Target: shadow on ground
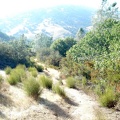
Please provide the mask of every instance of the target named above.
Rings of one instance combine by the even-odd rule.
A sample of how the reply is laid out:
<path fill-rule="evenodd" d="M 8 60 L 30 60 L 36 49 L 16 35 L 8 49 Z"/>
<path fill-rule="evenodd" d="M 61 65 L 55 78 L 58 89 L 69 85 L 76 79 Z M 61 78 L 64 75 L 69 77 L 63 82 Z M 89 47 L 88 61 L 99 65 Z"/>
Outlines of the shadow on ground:
<path fill-rule="evenodd" d="M 3 106 L 9 107 L 14 105 L 13 101 L 8 97 L 3 95 L 3 94 L 0 93 L 0 104 L 5 105 Z"/>
<path fill-rule="evenodd" d="M 47 100 L 48 99 L 40 98 L 40 104 L 42 104 L 48 109 L 51 111 L 53 111 L 53 114 L 59 117 L 61 117 L 65 119 L 66 118 L 70 119 L 71 118 L 69 114 L 61 108 L 59 108 L 61 107 L 56 104 L 52 102 Z"/>
<path fill-rule="evenodd" d="M 64 101 L 69 104 L 74 106 L 78 106 L 80 104 L 78 104 L 69 98 L 65 98 Z"/>
<path fill-rule="evenodd" d="M 8 120 L 8 119 L 0 110 L 0 120 Z"/>

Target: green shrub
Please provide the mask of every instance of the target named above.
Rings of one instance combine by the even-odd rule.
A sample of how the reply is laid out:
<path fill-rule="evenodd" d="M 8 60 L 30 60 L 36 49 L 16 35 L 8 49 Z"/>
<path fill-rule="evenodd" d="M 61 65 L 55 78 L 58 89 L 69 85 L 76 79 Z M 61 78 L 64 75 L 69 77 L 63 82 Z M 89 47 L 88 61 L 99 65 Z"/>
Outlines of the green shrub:
<path fill-rule="evenodd" d="M 82 85 L 85 86 L 87 85 L 87 80 L 84 76 L 82 79 Z"/>
<path fill-rule="evenodd" d="M 19 82 L 21 82 L 25 77 L 26 79 L 26 71 L 25 70 L 21 68 L 22 69 L 18 68 L 16 68 L 12 70 L 7 80 L 11 85 L 15 85 Z"/>
<path fill-rule="evenodd" d="M 12 68 L 8 66 L 5 68 L 5 72 L 8 76 L 11 72 Z"/>
<path fill-rule="evenodd" d="M 43 72 L 44 68 L 42 65 L 40 65 L 36 64 L 35 67 L 36 68 L 38 72 Z"/>
<path fill-rule="evenodd" d="M 35 71 L 31 71 L 31 73 L 33 77 L 37 77 L 38 73 L 36 70 Z"/>
<path fill-rule="evenodd" d="M 20 77 L 17 73 L 16 75 L 16 72 L 12 72 L 8 78 L 7 81 L 10 83 L 8 84 L 15 85 L 19 82 L 20 82 Z"/>
<path fill-rule="evenodd" d="M 41 93 L 42 92 L 42 88 L 41 90 L 39 83 L 32 77 L 29 78 L 25 81 L 23 83 L 24 90 L 26 91 L 27 95 L 33 97 L 35 99 L 37 99 Z"/>
<path fill-rule="evenodd" d="M 29 73 L 30 71 L 33 77 L 37 77 L 38 73 L 36 68 L 34 67 L 29 67 L 28 69 Z"/>
<path fill-rule="evenodd" d="M 18 64 L 15 69 L 21 69 L 26 70 L 26 66 L 22 64 Z"/>
<path fill-rule="evenodd" d="M 52 88 L 53 92 L 54 92 L 59 95 L 63 98 L 66 98 L 67 97 L 63 88 L 62 88 L 58 85 L 53 85 Z"/>
<path fill-rule="evenodd" d="M 46 88 L 51 89 L 52 87 L 53 82 L 52 81 L 51 79 L 43 75 L 41 75 L 39 79 L 40 85 L 44 88 Z"/>
<path fill-rule="evenodd" d="M 36 71 L 37 71 L 35 67 L 29 67 L 28 70 L 29 72 Z"/>
<path fill-rule="evenodd" d="M 100 96 L 100 102 L 102 106 L 110 108 L 115 106 L 116 104 L 118 99 L 113 87 L 108 87 L 104 90 L 106 91 Z"/>
<path fill-rule="evenodd" d="M 66 81 L 66 83 L 67 87 L 71 88 L 75 88 L 75 79 L 72 77 L 68 77 Z"/>

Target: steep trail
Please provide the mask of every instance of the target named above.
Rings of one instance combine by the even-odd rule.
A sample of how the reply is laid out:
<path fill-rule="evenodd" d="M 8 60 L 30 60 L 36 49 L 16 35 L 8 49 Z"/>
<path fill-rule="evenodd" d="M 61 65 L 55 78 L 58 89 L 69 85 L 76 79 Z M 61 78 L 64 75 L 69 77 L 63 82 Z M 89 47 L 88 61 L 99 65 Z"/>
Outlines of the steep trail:
<path fill-rule="evenodd" d="M 108 109 L 100 106 L 100 104 L 95 100 L 96 99 L 88 95 L 82 90 L 72 89 L 68 88 L 64 85 L 65 92 L 66 92 L 68 96 L 71 100 L 73 102 L 70 107 L 69 110 L 69 114 L 73 117 L 71 118 L 75 118 L 72 120 L 120 120 L 120 111 L 116 111 L 113 109 Z M 55 83 L 59 82 L 60 78 L 60 72 L 57 70 L 51 68 L 47 68 L 47 73 L 51 76 Z M 65 84 L 65 80 L 64 80 L 61 82 Z M 73 104 L 75 105 L 72 105 Z"/>
<path fill-rule="evenodd" d="M 93 120 L 97 119 L 95 112 L 95 110 L 98 110 L 99 108 L 99 104 L 91 97 L 85 94 L 82 90 L 72 89 L 68 88 L 64 86 L 65 91 L 68 96 L 69 97 L 71 101 L 72 101 L 77 105 L 72 105 L 72 103 L 69 110 L 69 114 L 73 117 L 71 118 L 74 118 L 74 120 Z M 47 68 L 47 71 L 50 76 L 51 76 L 55 83 L 58 82 L 59 82 L 59 80 L 60 72 L 56 70 L 51 68 Z M 65 83 L 65 80 L 62 82 Z"/>
<path fill-rule="evenodd" d="M 85 94 L 82 90 L 73 89 L 67 88 L 64 84 L 63 86 L 67 95 L 70 99 L 63 99 L 59 96 L 55 94 L 50 90 L 44 89 L 43 92 L 38 101 L 35 101 L 27 96 L 21 87 L 17 86 L 10 86 L 6 81 L 3 85 L 2 89 L 0 91 L 0 120 L 120 120 L 120 112 L 118 111 L 116 112 L 113 110 L 100 107 L 99 103 L 93 98 L 92 97 Z M 50 68 L 44 69 L 44 73 L 50 76 L 53 80 L 54 84 L 56 84 L 60 79 L 60 72 L 57 70 Z M 5 78 L 6 76 L 4 71 L 0 71 L 0 75 L 1 73 Z M 63 83 L 65 83 L 65 80 L 63 80 Z M 106 118 L 106 119 L 103 118 L 107 117 Z"/>

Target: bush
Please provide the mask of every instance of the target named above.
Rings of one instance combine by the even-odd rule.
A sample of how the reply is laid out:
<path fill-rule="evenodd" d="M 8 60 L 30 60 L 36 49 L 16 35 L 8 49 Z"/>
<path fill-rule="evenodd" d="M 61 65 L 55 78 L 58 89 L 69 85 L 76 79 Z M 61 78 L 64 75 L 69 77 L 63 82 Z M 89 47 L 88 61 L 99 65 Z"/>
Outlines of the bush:
<path fill-rule="evenodd" d="M 36 68 L 38 72 L 43 72 L 44 68 L 42 65 L 37 65 L 39 64 L 35 65 L 35 69 Z"/>
<path fill-rule="evenodd" d="M 26 91 L 27 95 L 33 97 L 35 99 L 37 99 L 41 93 L 42 92 L 42 88 L 41 90 L 39 83 L 32 77 L 23 82 L 24 90 Z"/>
<path fill-rule="evenodd" d="M 66 83 L 67 87 L 71 88 L 75 88 L 75 79 L 72 77 L 68 77 L 66 81 Z"/>
<path fill-rule="evenodd" d="M 21 64 L 18 64 L 16 67 L 16 69 L 21 69 L 25 70 L 26 68 L 26 66 Z"/>
<path fill-rule="evenodd" d="M 5 72 L 8 76 L 11 72 L 12 68 L 8 66 L 5 68 Z"/>
<path fill-rule="evenodd" d="M 12 72 L 7 80 L 8 81 L 10 85 L 16 85 L 19 81 L 20 83 L 20 77 L 17 73 L 16 75 L 16 72 Z"/>
<path fill-rule="evenodd" d="M 113 88 L 112 87 L 108 87 L 104 90 L 106 91 L 100 96 L 100 102 L 102 106 L 110 108 L 115 106 L 117 103 L 118 99 L 116 94 Z"/>
<path fill-rule="evenodd" d="M 53 92 L 57 93 L 59 95 L 63 98 L 66 98 L 67 97 L 63 88 L 62 88 L 58 85 L 53 85 L 52 88 Z"/>
<path fill-rule="evenodd" d="M 7 80 L 11 85 L 15 85 L 19 82 L 21 82 L 25 77 L 26 79 L 26 71 L 25 70 L 21 68 L 22 69 L 18 68 L 16 68 L 12 70 L 10 74 L 10 75 Z"/>
<path fill-rule="evenodd" d="M 38 73 L 37 70 L 35 71 L 31 71 L 31 73 L 33 77 L 37 77 Z"/>
<path fill-rule="evenodd" d="M 53 82 L 52 81 L 51 79 L 43 75 L 41 75 L 39 79 L 40 85 L 44 88 L 46 88 L 51 89 L 52 87 Z"/>
<path fill-rule="evenodd" d="M 29 67 L 28 69 L 29 73 L 30 71 L 33 77 L 37 77 L 38 73 L 36 68 L 34 67 Z"/>
<path fill-rule="evenodd" d="M 37 71 L 35 67 L 29 67 L 28 70 L 29 72 L 36 71 Z"/>

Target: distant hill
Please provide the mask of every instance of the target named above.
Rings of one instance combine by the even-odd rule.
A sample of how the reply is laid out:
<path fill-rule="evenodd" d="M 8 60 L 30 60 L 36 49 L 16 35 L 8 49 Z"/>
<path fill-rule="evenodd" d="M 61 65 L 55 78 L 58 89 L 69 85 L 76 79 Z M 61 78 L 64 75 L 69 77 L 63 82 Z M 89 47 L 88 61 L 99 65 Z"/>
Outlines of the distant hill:
<path fill-rule="evenodd" d="M 24 34 L 29 38 L 33 37 L 34 35 L 38 33 L 43 32 L 50 35 L 55 39 L 59 37 L 70 36 L 75 36 L 76 33 L 79 28 L 81 27 L 85 28 L 91 25 L 91 17 L 94 11 L 95 10 L 80 7 L 78 6 L 59 6 L 55 7 L 44 9 L 45 8 L 33 10 L 28 12 L 16 15 L 17 16 L 1 19 L 0 20 L 0 27 L 1 31 L 6 33 L 9 35 L 20 36 L 18 35 Z"/>
<path fill-rule="evenodd" d="M 7 41 L 13 39 L 15 37 L 9 36 L 6 34 L 0 31 L 0 40 L 5 41 Z"/>

